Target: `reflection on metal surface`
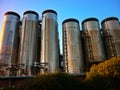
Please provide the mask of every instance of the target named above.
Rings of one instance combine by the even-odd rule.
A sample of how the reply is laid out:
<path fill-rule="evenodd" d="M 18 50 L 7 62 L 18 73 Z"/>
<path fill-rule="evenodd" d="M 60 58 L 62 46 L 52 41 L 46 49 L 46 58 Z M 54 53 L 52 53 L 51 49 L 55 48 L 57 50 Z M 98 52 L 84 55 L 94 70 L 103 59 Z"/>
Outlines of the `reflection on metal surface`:
<path fill-rule="evenodd" d="M 23 20 L 22 22 L 21 35 L 22 33 L 20 44 L 20 51 L 19 60 L 19 64 L 24 64 L 24 65 L 22 72 L 23 70 L 22 74 L 20 71 L 21 74 L 26 75 L 30 75 L 28 76 L 32 75 L 33 71 L 34 63 L 37 59 L 37 44 L 38 36 L 37 38 L 38 26 L 38 14 L 36 12 L 32 11 L 26 11 L 24 14 Z"/>
<path fill-rule="evenodd" d="M 111 17 L 104 19 L 101 24 L 102 24 L 104 39 L 105 47 L 106 55 L 108 59 L 115 56 L 120 56 L 120 25 L 118 19 L 119 18 L 114 17 Z"/>
<path fill-rule="evenodd" d="M 83 57 L 82 50 L 81 41 L 80 34 L 79 21 L 75 19 L 68 19 L 64 21 L 63 21 L 62 25 L 63 29 L 63 52 L 64 62 L 64 66 L 65 72 L 76 75 L 81 75 L 79 74 L 83 73 L 83 66 L 84 68 L 83 63 Z"/>
<path fill-rule="evenodd" d="M 86 64 L 91 63 L 103 61 L 105 60 L 105 55 L 103 45 L 102 39 L 100 33 L 100 28 L 98 22 L 99 21 L 95 18 L 87 18 L 89 19 L 85 19 L 82 23 L 82 27 L 83 31 L 82 29 L 83 35 L 82 34 L 83 39 L 84 51 L 84 55 L 86 63 Z"/>
<path fill-rule="evenodd" d="M 52 73 L 56 71 L 57 71 L 59 66 L 58 65 L 59 61 L 58 63 L 59 57 L 59 53 L 58 49 L 59 51 L 58 44 L 58 30 L 57 17 L 57 13 L 55 11 L 51 10 L 47 10 L 43 12 L 42 15 L 42 29 L 41 33 L 42 31 L 41 44 L 41 48 L 42 46 L 41 51 L 41 55 L 40 64 L 44 67 L 42 68 L 41 69 L 41 73 L 49 72 Z"/>
<path fill-rule="evenodd" d="M 3 71 L 3 75 L 9 75 L 9 71 L 7 70 L 6 69 L 9 64 L 14 65 L 16 65 L 18 61 L 17 60 L 18 54 L 17 56 L 18 50 L 18 26 L 20 19 L 20 17 L 17 13 L 13 12 L 9 11 L 11 12 L 6 12 L 4 16 L 4 19 L 2 29 L 1 41 L 0 42 L 1 42 L 0 45 L 1 43 L 0 48 L 0 67 L 3 67 L 1 68 Z"/>

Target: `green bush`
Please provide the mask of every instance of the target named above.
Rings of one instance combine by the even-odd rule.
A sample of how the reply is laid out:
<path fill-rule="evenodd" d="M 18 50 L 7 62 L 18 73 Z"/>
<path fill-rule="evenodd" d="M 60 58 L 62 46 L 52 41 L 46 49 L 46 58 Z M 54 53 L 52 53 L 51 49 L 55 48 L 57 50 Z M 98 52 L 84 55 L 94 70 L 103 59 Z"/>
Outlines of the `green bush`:
<path fill-rule="evenodd" d="M 29 79 L 25 80 L 21 88 L 19 89 L 22 90 L 81 90 L 82 84 L 81 86 L 80 80 L 77 80 L 75 76 L 69 75 L 65 73 L 57 73 L 53 74 L 39 75 L 33 78 L 34 79 Z"/>

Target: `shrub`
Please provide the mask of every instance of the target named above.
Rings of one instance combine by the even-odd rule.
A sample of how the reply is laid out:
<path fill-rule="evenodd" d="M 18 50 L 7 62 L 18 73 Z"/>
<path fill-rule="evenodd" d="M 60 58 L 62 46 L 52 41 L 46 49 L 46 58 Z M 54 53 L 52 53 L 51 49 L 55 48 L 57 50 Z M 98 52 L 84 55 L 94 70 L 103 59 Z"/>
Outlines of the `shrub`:
<path fill-rule="evenodd" d="M 25 80 L 23 84 L 21 89 L 24 90 L 39 90 L 37 89 L 42 90 L 80 90 L 82 86 L 79 79 L 78 81 L 74 76 L 66 74 L 67 73 L 54 73 L 56 74 L 51 74 L 39 75 L 35 77 L 32 79 Z"/>
<path fill-rule="evenodd" d="M 103 62 L 98 64 L 99 65 L 94 65 L 91 67 L 89 72 L 87 72 L 86 76 L 85 87 L 90 89 L 87 90 L 91 90 L 90 88 L 95 88 L 92 90 L 99 90 L 97 89 L 107 90 L 111 90 L 109 89 L 113 88 L 117 90 L 120 90 L 120 57 L 115 57 L 113 58 L 112 58 Z"/>
<path fill-rule="evenodd" d="M 94 65 L 90 68 L 90 72 L 87 72 L 86 77 L 87 75 L 86 79 L 90 79 L 97 76 L 108 77 L 115 77 L 120 78 L 120 57 L 116 57 L 118 58 L 115 57 L 113 58 L 112 58 L 109 60 L 107 60 L 103 62 L 98 64 L 99 65 Z"/>
<path fill-rule="evenodd" d="M 5 87 L 1 89 L 0 90 L 17 90 L 13 87 Z"/>

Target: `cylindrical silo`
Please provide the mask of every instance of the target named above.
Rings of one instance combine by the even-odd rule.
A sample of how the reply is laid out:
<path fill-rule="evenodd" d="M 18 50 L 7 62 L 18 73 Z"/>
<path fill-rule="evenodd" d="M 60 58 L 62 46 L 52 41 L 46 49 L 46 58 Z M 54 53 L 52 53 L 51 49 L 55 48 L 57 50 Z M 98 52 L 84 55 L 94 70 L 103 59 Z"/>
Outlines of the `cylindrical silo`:
<path fill-rule="evenodd" d="M 4 15 L 4 19 L 2 27 L 2 32 L 0 38 L 1 45 L 0 46 L 0 67 L 2 67 L 3 73 L 3 75 L 15 75 L 16 73 L 16 69 L 15 69 L 17 64 L 18 50 L 18 42 L 19 26 L 20 17 L 17 13 L 10 11 L 8 13 L 7 11 Z"/>
<path fill-rule="evenodd" d="M 89 64 L 100 62 L 105 60 L 105 54 L 102 40 L 100 30 L 99 23 L 98 19 L 94 18 L 88 18 L 86 19 L 82 22 L 83 38 L 84 54 L 86 65 L 91 65 Z"/>
<path fill-rule="evenodd" d="M 41 31 L 42 23 L 41 25 L 42 21 L 40 19 L 38 26 L 38 43 L 37 56 L 37 62 L 41 63 L 40 62 L 40 57 L 41 53 L 40 55 L 41 51 Z"/>
<path fill-rule="evenodd" d="M 43 10 L 42 17 L 42 29 L 41 34 L 42 32 L 41 43 L 41 57 L 40 61 L 41 69 L 41 73 L 45 73 L 48 72 L 53 73 L 58 70 L 59 58 L 59 53 L 58 49 L 59 51 L 58 44 L 58 28 L 57 17 L 57 13 L 53 10 L 45 10 L 44 12 Z"/>
<path fill-rule="evenodd" d="M 101 23 L 103 31 L 104 41 L 105 48 L 107 59 L 108 59 L 115 56 L 120 56 L 120 26 L 118 18 L 114 17 L 109 17 L 105 19 L 101 22 Z"/>
<path fill-rule="evenodd" d="M 20 49 L 19 62 L 20 60 L 19 64 L 23 66 L 20 68 L 22 68 L 20 73 L 18 74 L 22 75 L 26 75 L 31 76 L 33 73 L 34 63 L 37 59 L 37 48 L 38 34 L 37 35 L 38 31 L 38 20 L 39 16 L 38 15 L 35 11 L 29 11 L 31 10 L 24 12 L 24 14 L 22 22 L 21 35 L 22 33 L 20 44 Z"/>
<path fill-rule="evenodd" d="M 64 66 L 65 72 L 69 73 L 70 74 L 78 75 L 82 74 L 84 70 L 83 71 L 84 67 L 83 62 L 83 57 L 82 48 L 81 41 L 80 32 L 79 21 L 73 18 L 69 18 L 69 19 L 64 20 L 62 24 L 63 34 L 63 50 Z"/>
<path fill-rule="evenodd" d="M 42 24 L 41 26 L 41 20 L 39 20 L 38 24 L 38 28 L 37 39 L 38 37 L 37 42 L 37 58 L 34 62 L 34 66 L 33 73 L 35 75 L 39 73 L 40 71 L 40 57 L 41 53 L 40 55 L 41 49 L 41 28 Z"/>

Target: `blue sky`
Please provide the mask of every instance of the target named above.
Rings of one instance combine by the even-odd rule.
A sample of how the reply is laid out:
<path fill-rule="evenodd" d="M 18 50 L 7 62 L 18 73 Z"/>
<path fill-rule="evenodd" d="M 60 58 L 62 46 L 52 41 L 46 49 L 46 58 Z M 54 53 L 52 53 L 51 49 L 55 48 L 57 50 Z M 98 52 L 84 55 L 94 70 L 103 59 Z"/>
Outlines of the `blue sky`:
<path fill-rule="evenodd" d="M 13 11 L 18 13 L 21 17 L 22 20 L 23 14 L 26 10 L 31 10 L 36 11 L 39 15 L 40 19 L 41 18 L 41 14 L 44 10 L 48 9 L 52 9 L 56 11 L 58 14 L 58 28 L 60 41 L 61 51 L 62 49 L 62 24 L 63 20 L 70 18 L 75 18 L 79 20 L 80 22 L 80 29 L 81 27 L 81 22 L 85 19 L 90 17 L 94 17 L 98 18 L 100 23 L 101 23 L 101 21 L 107 17 L 114 16 L 119 18 L 120 20 L 120 1 L 118 0 L 0 0 L 0 33 L 2 28 L 2 23 L 4 15 L 5 12 L 9 11 Z"/>

